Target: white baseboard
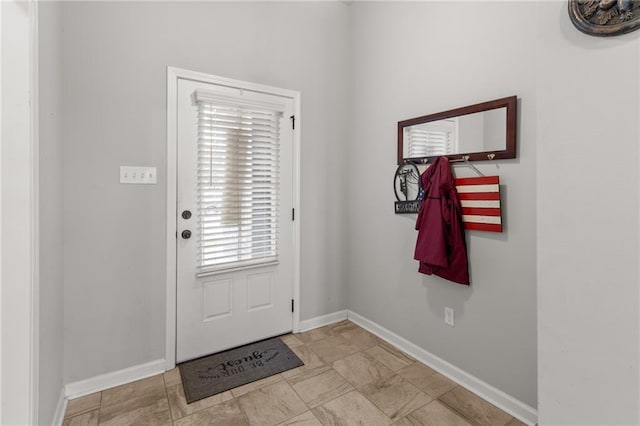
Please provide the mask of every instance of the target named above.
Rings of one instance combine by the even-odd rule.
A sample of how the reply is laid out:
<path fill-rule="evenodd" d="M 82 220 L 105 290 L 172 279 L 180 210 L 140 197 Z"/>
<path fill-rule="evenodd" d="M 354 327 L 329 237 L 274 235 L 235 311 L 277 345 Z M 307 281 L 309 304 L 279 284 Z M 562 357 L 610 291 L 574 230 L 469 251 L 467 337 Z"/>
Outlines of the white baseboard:
<path fill-rule="evenodd" d="M 79 397 L 120 385 L 128 383 L 155 375 L 165 371 L 166 362 L 163 358 L 155 361 L 105 374 L 84 380 L 67 384 L 65 387 L 65 395 L 67 399 L 71 399 Z"/>
<path fill-rule="evenodd" d="M 67 402 L 68 401 L 65 395 L 65 388 L 63 387 L 60 392 L 60 394 L 53 420 L 52 425 L 55 426 L 62 426 L 65 413 L 66 412 Z"/>
<path fill-rule="evenodd" d="M 348 311 L 348 319 L 367 330 L 402 350 L 423 363 L 478 395 L 484 399 L 528 425 L 535 425 L 537 421 L 537 410 L 455 366 L 407 340 L 406 339 L 352 311 Z"/>
<path fill-rule="evenodd" d="M 300 320 L 299 327 L 299 332 L 303 332 L 306 331 L 323 326 L 335 323 L 347 319 L 348 310 L 343 310 L 328 314 L 324 315 L 301 321 Z"/>

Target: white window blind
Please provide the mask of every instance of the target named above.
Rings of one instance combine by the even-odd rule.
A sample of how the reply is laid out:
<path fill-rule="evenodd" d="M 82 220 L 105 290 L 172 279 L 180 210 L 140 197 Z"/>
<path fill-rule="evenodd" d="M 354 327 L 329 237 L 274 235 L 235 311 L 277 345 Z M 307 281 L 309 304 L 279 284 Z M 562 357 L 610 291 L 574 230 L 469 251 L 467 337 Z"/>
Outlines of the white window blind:
<path fill-rule="evenodd" d="M 408 142 L 409 158 L 420 157 L 427 157 L 445 155 L 454 153 L 455 136 L 455 122 L 443 120 L 436 123 L 429 123 L 419 126 L 413 126 L 405 128 L 405 134 L 404 139 Z"/>
<path fill-rule="evenodd" d="M 213 95 L 197 91 L 194 96 L 198 106 L 198 207 L 199 217 L 198 254 L 198 273 L 201 274 L 277 262 L 279 225 L 279 139 L 282 110 L 278 105 L 235 99 L 225 95 Z"/>

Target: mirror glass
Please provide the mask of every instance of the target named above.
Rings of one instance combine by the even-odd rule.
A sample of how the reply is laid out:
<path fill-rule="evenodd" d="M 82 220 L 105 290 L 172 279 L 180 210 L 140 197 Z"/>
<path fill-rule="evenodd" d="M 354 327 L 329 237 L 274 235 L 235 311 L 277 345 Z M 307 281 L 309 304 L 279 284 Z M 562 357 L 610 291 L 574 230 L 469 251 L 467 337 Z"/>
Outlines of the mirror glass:
<path fill-rule="evenodd" d="M 500 158 L 515 158 L 515 108 L 516 96 L 502 99 L 403 121 L 398 123 L 398 164 L 408 161 L 421 162 L 432 157 L 443 156 L 455 159 L 468 155 L 470 160 L 484 160 Z"/>
<path fill-rule="evenodd" d="M 404 127 L 404 158 L 417 158 L 484 151 L 499 151 L 503 149 L 506 138 L 506 107 L 498 109 L 471 114 Z"/>

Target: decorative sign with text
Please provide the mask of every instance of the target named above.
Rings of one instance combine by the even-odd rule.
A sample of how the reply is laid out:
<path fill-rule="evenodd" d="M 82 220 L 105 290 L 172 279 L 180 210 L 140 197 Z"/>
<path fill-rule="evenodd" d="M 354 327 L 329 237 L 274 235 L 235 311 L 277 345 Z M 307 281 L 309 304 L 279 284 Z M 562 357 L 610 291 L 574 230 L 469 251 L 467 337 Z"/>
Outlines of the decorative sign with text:
<path fill-rule="evenodd" d="M 402 165 L 397 168 L 394 179 L 394 190 L 397 201 L 395 203 L 395 214 L 415 214 L 419 210 L 422 198 L 422 191 L 420 187 L 420 174 L 416 165 L 408 163 Z"/>

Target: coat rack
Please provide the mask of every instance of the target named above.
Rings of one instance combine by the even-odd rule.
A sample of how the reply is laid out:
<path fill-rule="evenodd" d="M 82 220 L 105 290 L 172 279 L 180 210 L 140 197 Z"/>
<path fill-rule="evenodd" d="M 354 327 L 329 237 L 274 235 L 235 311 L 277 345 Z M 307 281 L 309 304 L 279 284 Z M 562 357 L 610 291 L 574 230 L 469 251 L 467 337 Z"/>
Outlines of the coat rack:
<path fill-rule="evenodd" d="M 465 155 L 458 159 L 448 160 L 454 166 L 463 166 L 471 168 L 480 176 L 476 177 L 456 178 L 455 182 L 462 209 L 462 219 L 465 229 L 493 232 L 502 232 L 501 206 L 499 176 L 486 176 L 469 161 L 469 156 Z M 419 185 L 419 175 L 417 180 L 415 174 L 418 173 L 417 164 L 425 165 L 429 163 L 426 158 L 417 161 L 407 160 L 397 169 L 394 184 L 394 188 L 396 195 L 395 214 L 414 214 L 418 213 L 422 199 L 422 195 Z M 409 199 L 409 193 L 416 194 L 415 199 Z M 405 199 L 403 201 L 400 194 L 404 194 Z M 417 186 L 411 191 L 410 186 Z"/>

